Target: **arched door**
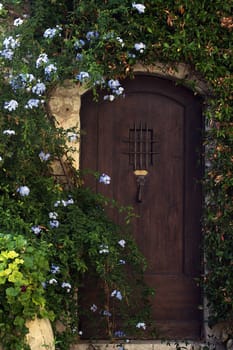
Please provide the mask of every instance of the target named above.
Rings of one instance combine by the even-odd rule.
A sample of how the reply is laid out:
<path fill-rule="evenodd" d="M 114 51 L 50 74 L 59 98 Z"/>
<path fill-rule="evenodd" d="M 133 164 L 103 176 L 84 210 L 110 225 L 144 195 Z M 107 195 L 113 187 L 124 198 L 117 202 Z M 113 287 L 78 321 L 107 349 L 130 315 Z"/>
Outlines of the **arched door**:
<path fill-rule="evenodd" d="M 200 275 L 201 207 L 202 198 L 200 181 L 201 177 L 201 137 L 202 123 L 201 100 L 189 90 L 165 79 L 139 74 L 135 79 L 127 81 L 123 84 L 125 88 L 125 98 L 120 98 L 114 102 L 100 101 L 96 104 L 89 93 L 83 96 L 81 111 L 81 127 L 85 132 L 81 145 L 81 168 L 88 168 L 111 175 L 112 180 L 109 186 L 101 186 L 91 179 L 88 185 L 127 206 L 133 206 L 138 217 L 134 220 L 133 233 L 140 248 L 149 263 L 145 278 L 148 283 L 156 292 L 153 304 L 153 315 L 155 323 L 162 337 L 178 339 L 196 339 L 200 337 L 201 327 L 201 313 L 199 309 L 201 302 L 201 295 L 195 279 Z"/>

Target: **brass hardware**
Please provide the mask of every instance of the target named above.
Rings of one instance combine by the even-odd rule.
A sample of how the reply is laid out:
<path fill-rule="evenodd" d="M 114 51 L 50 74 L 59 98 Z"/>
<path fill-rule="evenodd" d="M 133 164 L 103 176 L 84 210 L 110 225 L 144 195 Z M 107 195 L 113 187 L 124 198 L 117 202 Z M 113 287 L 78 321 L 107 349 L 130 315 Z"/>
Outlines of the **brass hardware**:
<path fill-rule="evenodd" d="M 137 202 L 141 203 L 142 201 L 143 194 L 143 190 L 145 182 L 146 176 L 148 173 L 148 171 L 147 170 L 143 170 L 139 169 L 141 170 L 135 170 L 134 173 L 136 175 L 137 187 Z"/>
<path fill-rule="evenodd" d="M 139 169 L 141 170 L 135 170 L 134 173 L 136 176 L 145 176 L 149 173 L 148 172 L 147 170 L 143 170 Z"/>

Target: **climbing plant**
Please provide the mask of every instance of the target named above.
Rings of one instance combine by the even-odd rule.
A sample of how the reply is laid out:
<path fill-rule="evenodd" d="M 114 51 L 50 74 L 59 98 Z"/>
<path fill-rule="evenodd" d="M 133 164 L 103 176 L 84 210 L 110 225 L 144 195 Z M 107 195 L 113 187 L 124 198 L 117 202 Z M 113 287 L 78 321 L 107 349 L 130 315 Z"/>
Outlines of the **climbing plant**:
<path fill-rule="evenodd" d="M 205 151 L 205 174 L 203 180 L 203 276 L 201 280 L 211 311 L 210 322 L 214 323 L 223 320 L 232 320 L 233 316 L 233 236 L 232 213 L 233 182 L 232 171 L 233 167 L 232 144 L 233 139 L 232 100 L 233 83 L 232 68 L 232 36 L 233 22 L 231 1 L 213 0 L 144 0 L 139 3 L 128 0 L 78 0 L 74 1 L 52 0 L 37 0 L 27 1 L 13 0 L 0 2 L 0 29 L 1 35 L 0 58 L 0 102 L 1 108 L 0 131 L 0 176 L 1 180 L 0 219 L 1 232 L 6 234 L 23 235 L 31 242 L 38 245 L 38 240 L 51 245 L 48 258 L 51 266 L 44 285 L 47 297 L 47 306 L 54 314 L 54 320 L 63 323 L 65 330 L 58 337 L 60 346 L 84 330 L 78 329 L 78 313 L 71 317 L 71 310 L 76 310 L 77 294 L 85 273 L 94 271 L 108 287 L 108 300 L 115 300 L 118 304 L 127 306 L 131 293 L 127 280 L 127 271 L 124 267 L 124 258 L 131 250 L 129 261 L 138 273 L 144 268 L 144 261 L 132 239 L 104 215 L 105 200 L 82 189 L 82 181 L 78 172 L 73 169 L 73 189 L 57 183 L 52 175 L 53 162 L 65 158 L 72 167 L 72 147 L 67 146 L 67 140 L 78 143 L 79 133 L 75 124 L 70 130 L 62 130 L 48 109 L 48 102 L 54 87 L 69 78 L 78 86 L 89 87 L 93 92 L 93 98 L 98 100 L 100 89 L 106 91 L 104 99 L 112 104 L 116 98 L 127 98 L 127 93 L 124 89 L 124 78 L 134 76 L 134 66 L 137 62 L 148 66 L 159 62 L 172 69 L 180 62 L 185 63 L 208 87 L 209 95 L 204 97 L 203 110 L 206 122 L 206 130 L 203 136 L 203 144 Z M 129 332 L 110 326 L 110 304 L 105 302 L 100 311 L 110 337 L 124 333 L 132 334 L 133 328 L 140 333 L 148 329 L 145 321 L 147 314 L 131 317 Z M 18 338 L 12 331 L 12 337 L 5 342 L 9 349 L 16 349 Z M 0 333 L 9 332 L 10 319 L 1 323 Z M 100 178 L 104 187 L 111 180 L 105 175 Z M 197 92 L 194 81 L 185 81 L 193 91 Z M 59 300 L 64 310 L 59 308 L 52 300 Z M 91 313 L 95 313 L 97 305 L 92 305 Z M 113 238 L 112 231 L 116 232 Z"/>

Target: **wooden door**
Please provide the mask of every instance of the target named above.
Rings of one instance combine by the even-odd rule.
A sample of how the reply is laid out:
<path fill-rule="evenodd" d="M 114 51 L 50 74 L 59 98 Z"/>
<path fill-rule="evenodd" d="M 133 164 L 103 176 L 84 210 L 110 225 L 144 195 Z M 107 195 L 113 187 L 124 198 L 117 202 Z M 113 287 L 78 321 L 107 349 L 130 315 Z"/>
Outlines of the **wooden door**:
<path fill-rule="evenodd" d="M 81 145 L 81 167 L 107 173 L 112 179 L 110 186 L 104 186 L 90 180 L 89 184 L 93 189 L 119 201 L 122 205 L 132 205 L 139 217 L 134 220 L 133 233 L 140 248 L 149 263 L 145 278 L 148 283 L 156 292 L 153 304 L 153 317 L 161 337 L 180 339 L 199 339 L 201 330 L 201 313 L 199 309 L 201 302 L 200 290 L 195 280 L 200 275 L 201 205 L 202 200 L 200 183 L 201 175 L 201 135 L 202 125 L 201 102 L 190 90 L 180 86 L 176 86 L 174 82 L 151 76 L 139 75 L 134 79 L 124 83 L 126 96 L 113 102 L 102 101 L 95 103 L 88 92 L 82 99 L 81 118 L 81 127 L 85 133 Z M 147 174 L 144 178 L 135 176 L 135 171 L 146 170 Z"/>

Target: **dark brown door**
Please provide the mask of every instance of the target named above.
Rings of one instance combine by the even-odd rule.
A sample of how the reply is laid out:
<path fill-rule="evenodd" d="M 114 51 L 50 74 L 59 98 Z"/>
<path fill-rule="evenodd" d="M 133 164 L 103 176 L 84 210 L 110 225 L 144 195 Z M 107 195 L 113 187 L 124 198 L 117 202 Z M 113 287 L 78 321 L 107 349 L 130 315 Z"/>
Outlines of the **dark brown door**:
<path fill-rule="evenodd" d="M 134 79 L 124 83 L 126 96 L 113 102 L 109 102 L 101 100 L 96 104 L 89 93 L 82 97 L 81 126 L 85 133 L 81 145 L 81 168 L 88 168 L 111 175 L 112 180 L 109 186 L 100 185 L 96 182 L 89 182 L 90 186 L 125 205 L 132 205 L 139 217 L 134 220 L 133 231 L 138 244 L 148 261 L 146 280 L 156 293 L 153 303 L 153 317 L 161 337 L 180 339 L 199 339 L 201 330 L 201 313 L 199 309 L 201 302 L 200 291 L 195 280 L 200 275 L 201 197 L 201 135 L 202 125 L 201 102 L 190 90 L 180 86 L 176 86 L 174 82 L 151 76 L 139 75 Z M 135 175 L 135 169 L 138 175 L 148 173 L 144 177 Z"/>

